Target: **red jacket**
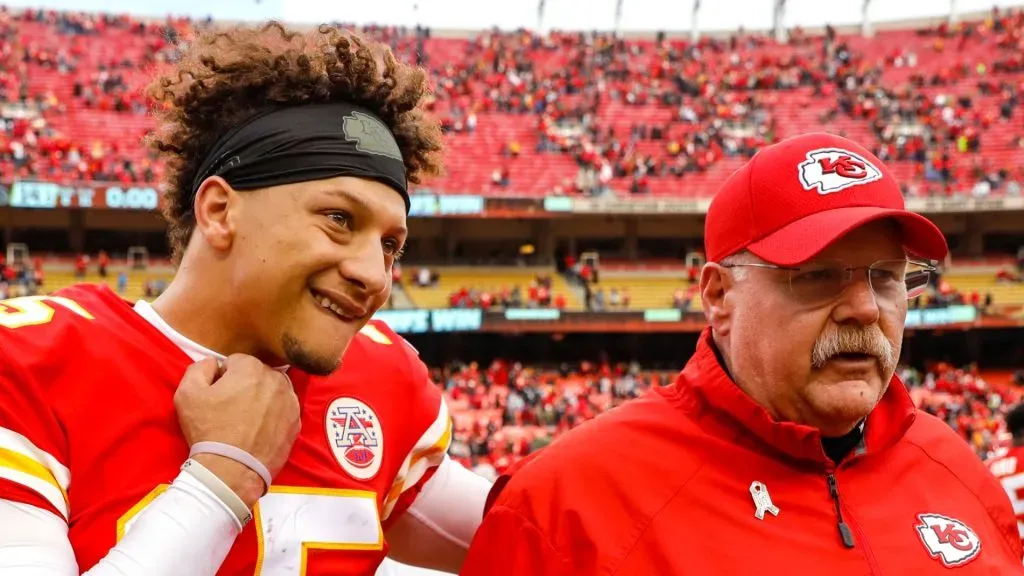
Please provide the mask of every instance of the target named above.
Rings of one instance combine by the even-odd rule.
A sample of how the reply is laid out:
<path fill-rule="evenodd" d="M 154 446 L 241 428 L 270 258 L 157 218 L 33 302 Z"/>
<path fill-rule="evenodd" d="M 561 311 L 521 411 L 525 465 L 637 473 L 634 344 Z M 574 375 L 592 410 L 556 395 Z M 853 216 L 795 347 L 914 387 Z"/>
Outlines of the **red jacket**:
<path fill-rule="evenodd" d="M 1014 515 L 1005 493 L 976 456 L 943 422 L 915 409 L 902 383 L 896 378 L 867 420 L 863 443 L 837 466 L 825 456 L 817 430 L 789 423 L 777 423 L 735 385 L 721 367 L 705 331 L 696 352 L 674 385 L 657 389 L 574 430 L 522 464 L 494 500 L 470 548 L 462 576 L 773 575 L 777 574 L 904 575 L 942 574 L 955 566 L 957 576 L 1023 574 L 1021 545 Z M 775 508 L 758 520 L 753 492 L 763 486 Z"/>

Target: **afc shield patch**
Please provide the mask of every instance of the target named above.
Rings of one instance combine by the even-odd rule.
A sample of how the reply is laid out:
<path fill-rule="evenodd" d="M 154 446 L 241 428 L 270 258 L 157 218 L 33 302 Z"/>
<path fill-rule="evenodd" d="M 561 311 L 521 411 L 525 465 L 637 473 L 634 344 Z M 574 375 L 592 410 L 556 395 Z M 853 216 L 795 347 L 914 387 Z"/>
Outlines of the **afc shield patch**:
<path fill-rule="evenodd" d="M 383 432 L 377 415 L 368 405 L 354 398 L 348 397 L 339 397 L 329 404 L 325 417 L 325 425 L 328 442 L 336 459 L 346 473 L 359 480 L 369 480 L 377 474 L 381 466 L 383 453 Z"/>

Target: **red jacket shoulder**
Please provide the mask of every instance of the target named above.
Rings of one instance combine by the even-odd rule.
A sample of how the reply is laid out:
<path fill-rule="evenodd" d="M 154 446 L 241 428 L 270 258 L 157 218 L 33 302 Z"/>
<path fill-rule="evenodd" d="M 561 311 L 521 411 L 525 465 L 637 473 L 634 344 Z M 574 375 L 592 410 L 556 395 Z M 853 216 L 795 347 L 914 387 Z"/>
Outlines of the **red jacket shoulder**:
<path fill-rule="evenodd" d="M 660 395 L 649 393 L 641 398 L 624 404 L 565 434 L 513 472 L 493 502 L 495 511 L 511 509 L 538 527 L 556 549 L 573 556 L 573 563 L 609 565 L 622 556 L 656 514 L 701 467 L 699 457 L 681 448 L 692 444 L 698 429 Z M 578 557 L 583 553 L 597 555 L 592 558 Z"/>
<path fill-rule="evenodd" d="M 931 415 L 919 410 L 916 414 L 915 422 L 906 433 L 905 440 L 920 449 L 923 454 L 941 466 L 953 478 L 977 498 L 995 523 L 1002 528 L 1008 543 L 1015 549 L 1019 548 L 1020 543 L 1013 509 L 1000 483 L 990 472 L 985 464 L 963 439 L 956 434 L 946 423 Z"/>
<path fill-rule="evenodd" d="M 925 449 L 933 459 L 949 463 L 951 458 L 953 463 L 960 464 L 959 459 L 969 455 L 973 458 L 972 464 L 976 462 L 981 469 L 982 465 L 981 459 L 972 451 L 967 443 L 951 429 L 949 425 L 936 417 L 921 410 L 916 410 L 914 422 L 906 432 L 905 439 L 913 444 Z M 974 469 L 972 465 L 967 469 Z"/>
<path fill-rule="evenodd" d="M 984 489 L 993 485 L 994 480 L 988 472 L 983 462 L 964 440 L 943 421 L 923 411 L 917 410 L 914 422 L 906 432 L 905 440 L 920 449 L 930 458 L 945 467 L 967 485 Z"/>

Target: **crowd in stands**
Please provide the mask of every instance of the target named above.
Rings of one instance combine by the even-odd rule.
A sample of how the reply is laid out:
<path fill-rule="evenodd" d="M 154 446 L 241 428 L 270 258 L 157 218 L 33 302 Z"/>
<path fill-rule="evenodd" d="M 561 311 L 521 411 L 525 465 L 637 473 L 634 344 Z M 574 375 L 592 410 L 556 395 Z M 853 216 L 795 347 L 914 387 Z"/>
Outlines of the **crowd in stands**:
<path fill-rule="evenodd" d="M 970 305 L 977 309 L 979 313 L 986 314 L 992 310 L 993 296 L 990 292 L 981 292 L 977 290 L 972 290 L 965 292 L 954 287 L 946 280 L 940 271 L 931 274 L 928 288 L 921 296 L 909 302 L 909 309 L 927 309 L 942 308 L 951 306 Z"/>
<path fill-rule="evenodd" d="M 475 363 L 450 365 L 433 369 L 432 378 L 444 391 L 454 419 L 454 431 L 451 455 L 484 476 L 493 478 L 523 457 L 546 446 L 559 435 L 622 403 L 640 395 L 650 387 L 669 384 L 675 380 L 676 373 L 644 371 L 638 364 L 583 363 L 573 366 L 565 364 L 557 369 L 548 370 L 525 366 L 520 363 L 498 360 L 487 367 Z M 988 384 L 974 366 L 959 368 L 940 363 L 923 371 L 907 367 L 900 368 L 899 373 L 918 407 L 946 422 L 964 438 L 981 458 L 989 458 L 1008 446 L 1003 415 L 1024 396 L 1024 371 L 1018 372 L 1009 384 L 997 386 Z"/>
<path fill-rule="evenodd" d="M 996 282 L 1017 284 L 1024 283 L 1024 245 L 1018 251 L 1016 261 L 1016 265 L 1015 269 L 1007 268 L 1000 269 L 996 275 Z"/>
<path fill-rule="evenodd" d="M 547 445 L 556 436 L 627 400 L 637 397 L 650 387 L 670 383 L 674 378 L 674 373 L 645 371 L 637 364 L 580 363 L 577 367 L 566 364 L 554 370 L 543 370 L 499 360 L 486 367 L 474 363 L 450 365 L 432 370 L 432 379 L 444 390 L 453 418 L 454 429 L 451 455 L 480 474 L 493 478 L 522 457 Z"/>
<path fill-rule="evenodd" d="M 16 261 L 8 262 L 6 254 L 0 253 L 0 300 L 19 297 L 36 295 L 42 288 L 45 276 L 41 259 L 37 258 L 30 262 L 20 259 Z"/>
<path fill-rule="evenodd" d="M 939 184 L 948 194 L 956 183 L 973 182 L 972 195 L 983 196 L 1003 187 L 1010 195 L 1020 195 L 1024 172 L 1020 165 L 995 161 L 985 155 L 975 154 L 988 146 L 1008 145 L 1020 148 L 1020 136 L 1013 142 L 985 142 L 987 134 L 994 125 L 1010 123 L 1014 117 L 1024 83 L 1019 77 L 992 77 L 991 73 L 1013 74 L 1021 71 L 1019 53 L 1024 37 L 1024 12 L 1001 12 L 994 9 L 991 17 L 983 22 L 966 23 L 955 27 L 943 23 L 933 28 L 920 30 L 918 35 L 934 38 L 930 48 L 934 53 L 950 55 L 939 67 L 925 71 L 915 71 L 899 84 L 886 83 L 882 78 L 887 71 L 896 68 L 916 69 L 918 57 L 912 50 L 897 47 L 878 63 L 861 62 L 856 54 L 840 46 L 838 59 L 844 66 L 839 72 L 835 86 L 838 96 L 836 104 L 821 117 L 823 124 L 831 123 L 839 114 L 867 122 L 878 142 L 876 150 L 881 160 L 913 161 L 918 182 Z M 956 57 L 958 53 L 979 45 L 988 45 L 991 59 L 969 62 Z M 919 183 L 907 182 L 908 193 L 916 195 L 921 192 Z M 971 154 L 971 163 L 956 162 L 956 157 Z M 824 93 L 831 94 L 831 86 Z"/>
<path fill-rule="evenodd" d="M 606 291 L 604 287 L 596 286 L 585 291 L 586 305 L 586 309 L 590 311 L 600 312 L 605 311 L 629 310 L 632 299 L 631 293 L 628 287 L 611 287 Z"/>
<path fill-rule="evenodd" d="M 143 265 L 128 266 L 123 261 L 116 264 L 106 251 L 101 250 L 93 256 L 85 253 L 77 253 L 70 264 L 45 261 L 40 255 L 27 258 L 19 257 L 12 262 L 0 249 L 0 300 L 25 296 L 33 296 L 45 294 L 63 286 L 59 284 L 46 284 L 47 271 L 65 270 L 72 273 L 74 282 L 105 282 L 121 296 L 134 298 L 140 296 L 150 299 L 157 298 L 166 288 L 169 282 L 163 277 L 145 277 L 141 283 L 141 294 L 129 293 L 129 279 L 130 269 L 145 270 Z"/>
<path fill-rule="evenodd" d="M 654 56 L 638 45 L 607 35 L 557 35 L 552 40 L 570 64 L 555 80 L 565 86 L 564 93 L 548 99 L 546 87 L 540 89 L 531 112 L 539 115 L 537 151 L 570 154 L 579 168 L 576 187 L 587 194 L 604 194 L 614 179 L 627 179 L 634 194 L 648 192 L 648 179 L 705 171 L 725 155 L 750 157 L 759 147 L 775 140 L 775 121 L 759 95 L 743 93 L 743 89 L 786 89 L 800 86 L 799 58 L 776 61 L 760 58 L 758 64 L 776 67 L 777 77 L 768 77 L 771 72 L 750 73 L 755 57 L 733 57 L 726 65 L 709 70 L 713 59 L 703 57 L 704 51 L 724 51 L 723 41 L 708 41 L 706 46 L 686 50 L 667 44 Z M 673 110 L 666 119 L 632 123 L 627 127 L 610 122 L 600 107 L 610 101 L 633 107 L 661 106 Z M 549 50 L 540 39 L 532 36 L 530 45 Z M 573 103 L 559 105 L 559 96 L 568 96 Z M 720 78 L 723 86 L 719 93 L 713 81 Z M 537 93 L 538 85 L 527 87 Z M 529 49 L 523 49 L 530 61 Z"/>
<path fill-rule="evenodd" d="M 604 311 L 629 310 L 632 300 L 632 296 L 628 286 L 617 287 L 613 286 L 606 290 L 600 283 L 600 271 L 596 261 L 582 258 L 578 259 L 572 254 L 566 256 L 558 270 L 566 279 L 570 285 L 577 286 L 582 290 L 585 311 Z"/>
<path fill-rule="evenodd" d="M 699 296 L 699 286 L 695 283 L 691 281 L 686 288 L 677 288 L 672 294 L 672 308 L 685 312 L 691 311 L 693 303 Z"/>
<path fill-rule="evenodd" d="M 438 272 L 426 266 L 421 266 L 416 269 L 412 282 L 417 286 L 421 288 L 429 288 L 436 287 L 441 277 Z M 393 280 L 401 280 L 401 269 L 397 263 L 393 268 Z"/>
<path fill-rule="evenodd" d="M 947 281 L 941 281 L 938 286 L 930 289 L 920 296 L 909 303 L 909 309 L 930 309 L 964 305 L 974 306 L 982 314 L 990 312 L 993 302 L 993 296 L 988 291 L 984 293 L 974 290 L 965 293 L 952 287 Z"/>
<path fill-rule="evenodd" d="M 989 136 L 994 126 L 1012 123 L 1024 84 L 1024 12 L 993 10 L 987 19 L 919 30 L 919 41 L 911 46 L 895 45 L 881 57 L 870 56 L 833 29 L 817 37 L 793 29 L 785 47 L 764 35 L 739 33 L 727 38 L 628 40 L 601 33 L 482 32 L 435 59 L 430 30 L 387 27 L 364 27 L 363 33 L 391 44 L 400 56 L 428 67 L 436 84 L 436 98 L 432 105 L 447 131 L 458 134 L 488 129 L 480 117 L 494 113 L 518 116 L 535 129 L 528 139 L 509 138 L 494 154 L 494 181 L 503 187 L 516 180 L 516 162 L 524 152 L 565 155 L 579 168 L 573 189 L 594 195 L 613 189 L 647 192 L 652 179 L 677 178 L 707 171 L 725 157 L 749 157 L 760 147 L 789 134 L 773 114 L 777 103 L 790 97 L 832 102 L 821 119 L 825 125 L 840 116 L 860 121 L 877 140 L 869 143 L 883 159 L 912 162 L 917 178 L 906 183 L 908 194 L 967 191 L 981 196 L 999 188 L 1016 195 L 1024 179 L 1024 167 L 985 155 L 986 150 L 1024 145 L 1024 133 L 1013 131 L 1014 143 Z M 177 57 L 176 41 L 211 23 L 182 19 L 143 23 L 126 16 L 31 10 L 18 13 L 2 10 L 0 18 L 0 176 L 6 178 L 155 182 L 161 167 L 149 154 L 140 155 L 135 138 L 89 141 L 53 128 L 65 116 L 85 109 L 144 116 L 149 105 L 141 91 L 148 70 Z M 89 52 L 100 35 L 126 44 L 116 56 L 98 57 Z M 54 73 L 71 87 L 69 100 L 58 96 L 49 80 Z M 631 108 L 645 111 L 623 122 L 620 112 Z M 939 62 L 921 57 L 920 50 L 945 56 Z M 892 81 L 888 73 L 903 68 L 911 72 Z M 38 34 L 41 25 L 51 34 Z"/>
<path fill-rule="evenodd" d="M 989 76 L 988 71 L 1011 75 L 1024 70 L 1019 53 L 1024 35 L 1024 12 L 994 10 L 986 20 L 919 30 L 919 35 L 935 39 L 927 49 L 950 56 L 940 65 L 918 71 L 918 54 L 899 45 L 878 60 L 870 60 L 829 28 L 825 35 L 812 37 L 794 30 L 787 51 L 771 50 L 773 41 L 763 36 L 738 34 L 726 39 L 702 38 L 696 43 L 660 38 L 654 43 L 623 40 L 608 34 L 558 33 L 542 36 L 525 31 L 481 34 L 469 42 L 462 59 L 431 70 L 439 76 L 439 97 L 455 131 L 477 130 L 476 111 L 532 115 L 537 126 L 536 151 L 571 155 L 580 168 L 575 188 L 588 194 L 605 192 L 615 180 L 625 179 L 631 192 L 646 192 L 649 179 L 703 172 L 725 156 L 750 156 L 760 147 L 780 136 L 772 111 L 774 99 L 807 87 L 816 97 L 836 102 L 822 119 L 826 125 L 840 114 L 862 121 L 874 131 L 876 152 L 885 160 L 913 161 L 920 185 L 908 183 L 908 192 L 919 194 L 975 183 L 971 190 L 978 196 L 1004 186 L 1011 193 L 1019 193 L 1024 171 L 1016 165 L 995 165 L 979 153 L 986 132 L 995 124 L 1012 122 L 1022 85 L 1021 78 Z M 612 103 L 619 107 L 662 107 L 670 112 L 624 126 L 609 110 Z M 500 151 L 507 160 L 495 169 L 495 181 L 507 186 L 524 143 L 510 140 Z M 887 83 L 882 77 L 896 67 L 916 71 L 900 83 Z M 957 57 L 958 53 L 985 45 L 989 56 L 971 62 Z M 955 158 L 970 154 L 971 163 L 957 162 Z M 922 93 L 923 86 L 942 90 Z"/>
<path fill-rule="evenodd" d="M 937 363 L 925 372 L 910 368 L 903 368 L 900 372 L 901 379 L 906 383 L 916 404 L 923 410 L 943 420 L 969 443 L 977 454 L 984 459 L 990 458 L 1008 446 L 1004 419 L 1005 413 L 1024 397 L 1024 370 L 1018 371 L 1008 385 L 991 385 L 980 375 L 975 365 L 959 368 L 943 363 Z"/>
<path fill-rule="evenodd" d="M 124 16 L 31 10 L 16 14 L 0 8 L 0 168 L 0 179 L 35 178 L 60 181 L 99 181 L 127 183 L 155 183 L 160 167 L 153 157 L 143 156 L 140 161 L 138 137 L 116 140 L 84 139 L 75 134 L 61 132 L 53 126 L 82 108 L 139 115 L 149 114 L 149 107 L 138 82 L 132 82 L 137 72 L 173 58 L 179 31 L 187 29 L 187 22 L 146 23 Z M 136 57 L 120 56 L 98 61 L 90 53 L 98 36 L 110 34 L 115 31 L 137 36 L 144 49 Z M 45 25 L 61 38 L 60 43 L 21 38 L 19 31 L 23 24 Z M 58 96 L 51 85 L 38 79 L 52 73 L 60 75 L 71 89 L 71 100 Z"/>
<path fill-rule="evenodd" d="M 547 308 L 564 309 L 567 305 L 567 300 L 565 294 L 554 290 L 552 276 L 548 274 L 539 274 L 524 288 L 519 285 L 486 288 L 478 287 L 461 287 L 449 294 L 449 307 L 454 308 L 480 308 L 484 310 L 500 308 Z"/>

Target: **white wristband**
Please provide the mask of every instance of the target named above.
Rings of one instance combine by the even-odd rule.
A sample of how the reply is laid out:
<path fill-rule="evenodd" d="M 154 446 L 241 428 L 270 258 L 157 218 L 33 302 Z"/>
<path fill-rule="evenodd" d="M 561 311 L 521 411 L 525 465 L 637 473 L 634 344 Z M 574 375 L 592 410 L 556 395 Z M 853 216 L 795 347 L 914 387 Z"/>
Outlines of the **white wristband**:
<path fill-rule="evenodd" d="M 249 468 L 263 479 L 265 486 L 264 495 L 269 490 L 272 481 L 272 477 L 266 466 L 256 458 L 247 452 L 234 446 L 225 443 L 209 441 L 198 442 L 191 446 L 189 457 L 192 458 L 198 454 L 207 453 L 221 456 L 235 461 Z"/>
<path fill-rule="evenodd" d="M 217 498 L 237 520 L 239 531 L 252 519 L 252 513 L 238 495 L 219 478 L 200 463 L 190 458 L 182 465 L 181 470 L 187 473 L 213 493 Z"/>

